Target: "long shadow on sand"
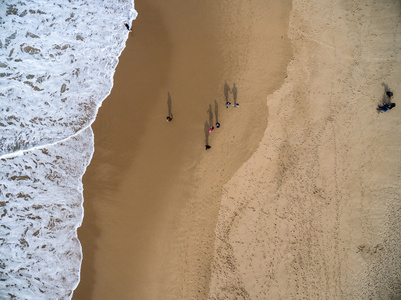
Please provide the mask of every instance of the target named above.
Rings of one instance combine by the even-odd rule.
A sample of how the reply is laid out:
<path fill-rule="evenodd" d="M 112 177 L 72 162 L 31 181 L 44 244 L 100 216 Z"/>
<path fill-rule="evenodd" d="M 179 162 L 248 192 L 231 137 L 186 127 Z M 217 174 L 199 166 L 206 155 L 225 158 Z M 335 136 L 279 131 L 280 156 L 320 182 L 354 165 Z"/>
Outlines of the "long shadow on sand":
<path fill-rule="evenodd" d="M 216 100 L 215 101 L 215 115 L 216 123 L 219 123 L 219 115 L 218 104 Z"/>
<path fill-rule="evenodd" d="M 224 87 L 224 91 L 225 103 L 229 101 L 229 94 L 231 91 L 231 90 L 228 84 L 226 83 L 228 82 L 225 82 Z"/>
<path fill-rule="evenodd" d="M 234 82 L 232 90 L 233 98 L 233 103 L 236 104 L 237 104 L 237 95 L 238 91 L 235 83 Z"/>
<path fill-rule="evenodd" d="M 390 103 L 391 102 L 390 99 L 387 94 L 387 93 L 392 91 L 390 90 L 389 86 L 385 83 L 383 81 L 382 85 L 384 88 L 384 93 L 382 99 L 382 104 Z"/>
<path fill-rule="evenodd" d="M 168 91 L 168 98 L 167 102 L 168 110 L 168 117 L 172 119 L 173 119 L 172 108 L 172 103 L 170 94 Z"/>
<path fill-rule="evenodd" d="M 205 142 L 205 145 L 209 145 L 209 130 L 210 126 L 208 122 L 206 121 L 204 125 Z"/>
<path fill-rule="evenodd" d="M 209 108 L 208 108 L 207 112 L 209 116 L 209 126 L 213 126 L 213 112 L 211 104 L 209 104 Z"/>

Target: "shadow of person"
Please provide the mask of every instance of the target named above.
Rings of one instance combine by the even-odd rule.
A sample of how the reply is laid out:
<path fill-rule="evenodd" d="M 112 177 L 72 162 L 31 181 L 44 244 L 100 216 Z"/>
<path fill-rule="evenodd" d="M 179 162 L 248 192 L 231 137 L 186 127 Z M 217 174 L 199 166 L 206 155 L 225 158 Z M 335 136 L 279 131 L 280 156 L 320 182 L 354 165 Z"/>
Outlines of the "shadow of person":
<path fill-rule="evenodd" d="M 205 145 L 209 145 L 209 130 L 210 126 L 208 122 L 206 120 L 205 123 L 204 127 L 205 141 Z"/>
<path fill-rule="evenodd" d="M 213 112 L 211 104 L 209 104 L 209 110 L 208 108 L 207 112 L 209 115 L 209 122 L 210 126 L 213 126 Z"/>
<path fill-rule="evenodd" d="M 225 102 L 228 102 L 229 93 L 231 90 L 228 84 L 227 83 L 226 81 L 224 87 L 224 92 Z"/>
<path fill-rule="evenodd" d="M 389 91 L 390 91 L 390 90 L 387 84 L 383 82 L 382 85 L 384 87 L 385 93 Z"/>
<path fill-rule="evenodd" d="M 387 84 L 383 82 L 382 85 L 384 88 L 384 94 L 382 98 L 382 104 L 386 104 L 390 102 L 389 100 L 390 100 L 388 96 L 387 95 L 388 92 L 390 92 L 390 90 Z"/>
<path fill-rule="evenodd" d="M 388 104 L 391 103 L 391 99 L 393 95 L 393 91 L 392 93 L 391 90 L 387 84 L 383 82 L 382 85 L 384 88 L 384 94 L 382 99 L 382 103 L 384 104 Z"/>
<path fill-rule="evenodd" d="M 237 88 L 234 82 L 232 90 L 233 97 L 233 100 L 234 104 L 237 104 Z"/>
<path fill-rule="evenodd" d="M 218 104 L 216 100 L 215 101 L 215 114 L 216 124 L 219 123 L 218 116 Z"/>
<path fill-rule="evenodd" d="M 167 118 L 170 118 L 171 121 L 173 119 L 172 108 L 172 103 L 170 94 L 168 91 L 168 98 L 167 102 L 168 108 L 168 114 Z"/>

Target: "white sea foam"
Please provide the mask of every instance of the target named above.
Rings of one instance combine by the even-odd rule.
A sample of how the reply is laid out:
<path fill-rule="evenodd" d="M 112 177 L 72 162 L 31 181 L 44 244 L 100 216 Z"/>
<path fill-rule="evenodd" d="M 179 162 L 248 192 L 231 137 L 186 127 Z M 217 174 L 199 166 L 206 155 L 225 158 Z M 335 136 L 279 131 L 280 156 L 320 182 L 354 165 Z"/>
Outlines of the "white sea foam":
<path fill-rule="evenodd" d="M 0 163 L 0 193 L 1 197 L 0 208 L 1 215 L 0 240 L 1 273 L 0 284 L 0 299 L 8 299 L 13 295 L 20 299 L 67 299 L 78 282 L 80 265 L 82 256 L 76 230 L 77 226 L 81 224 L 83 212 L 82 207 L 82 185 L 81 178 L 93 153 L 93 138 L 91 128 L 65 142 L 55 146 L 26 152 L 22 155 L 7 159 L 2 159 Z"/>
<path fill-rule="evenodd" d="M 118 57 L 125 46 L 127 31 L 122 24 L 134 16 L 130 3 L 113 0 L 104 1 L 99 5 L 98 1 L 58 1 L 60 4 L 44 1 L 32 0 L 30 1 L 15 1 L 16 4 L 6 4 L 4 9 L 0 10 L 2 36 L 0 40 L 0 53 L 2 58 L 0 66 L 1 106 L 0 124 L 1 128 L 0 153 L 7 153 L 53 142 L 71 135 L 91 123 L 102 100 L 109 94 L 112 84 L 112 77 L 118 61 Z"/>
<path fill-rule="evenodd" d="M 93 136 L 89 125 L 94 121 L 99 107 L 112 88 L 114 72 L 128 36 L 124 23 L 130 24 L 136 16 L 133 0 L 87 0 L 61 1 L 25 0 L 4 2 L 0 2 L 0 128 L 0 299 L 68 299 L 79 282 L 79 273 L 82 256 L 80 243 L 77 238 L 76 228 L 82 223 L 82 177 L 93 153 Z"/>

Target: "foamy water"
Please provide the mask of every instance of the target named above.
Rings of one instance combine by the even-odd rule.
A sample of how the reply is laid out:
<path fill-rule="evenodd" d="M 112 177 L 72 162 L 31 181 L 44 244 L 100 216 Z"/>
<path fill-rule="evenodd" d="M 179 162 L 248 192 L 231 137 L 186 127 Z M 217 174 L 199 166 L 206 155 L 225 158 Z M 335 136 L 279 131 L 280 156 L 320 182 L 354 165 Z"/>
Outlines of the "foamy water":
<path fill-rule="evenodd" d="M 94 120 L 99 107 L 112 88 L 114 72 L 128 36 L 124 23 L 130 24 L 136 16 L 133 0 L 110 0 L 100 1 L 92 0 L 56 1 L 25 0 L 19 1 L 0 1 L 0 159 L 0 299 L 69 299 L 78 284 L 82 255 L 81 247 L 77 235 L 77 229 L 81 224 L 83 216 L 82 177 L 93 154 L 93 135 L 90 125 Z"/>

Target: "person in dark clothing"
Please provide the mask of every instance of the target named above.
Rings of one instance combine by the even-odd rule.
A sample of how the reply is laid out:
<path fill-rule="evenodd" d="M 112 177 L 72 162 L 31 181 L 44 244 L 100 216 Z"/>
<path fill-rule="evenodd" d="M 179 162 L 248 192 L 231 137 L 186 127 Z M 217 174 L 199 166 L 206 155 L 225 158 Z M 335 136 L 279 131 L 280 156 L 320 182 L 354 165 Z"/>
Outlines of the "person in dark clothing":
<path fill-rule="evenodd" d="M 205 149 L 208 150 L 212 147 L 209 145 L 205 145 Z"/>
<path fill-rule="evenodd" d="M 124 23 L 125 26 L 129 32 L 133 32 L 132 31 L 129 26 L 128 23 Z"/>
<path fill-rule="evenodd" d="M 385 112 L 390 110 L 397 105 L 394 103 L 386 103 L 382 105 L 377 106 L 379 107 L 376 109 L 380 112 Z"/>

